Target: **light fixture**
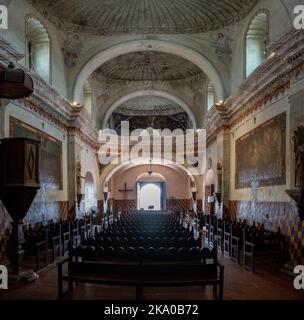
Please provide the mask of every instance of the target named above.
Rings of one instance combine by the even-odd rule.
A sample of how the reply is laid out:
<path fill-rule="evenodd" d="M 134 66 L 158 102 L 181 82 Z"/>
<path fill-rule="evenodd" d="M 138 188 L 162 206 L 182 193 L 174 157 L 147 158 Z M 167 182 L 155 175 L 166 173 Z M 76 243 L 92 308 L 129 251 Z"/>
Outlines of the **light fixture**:
<path fill-rule="evenodd" d="M 72 104 L 72 106 L 76 107 L 81 105 L 79 104 L 81 103 L 76 102 L 78 101 L 73 101 Z"/>
<path fill-rule="evenodd" d="M 268 57 L 267 59 L 269 60 L 274 58 L 276 56 L 276 52 L 272 52 Z"/>
<path fill-rule="evenodd" d="M 216 102 L 215 105 L 215 106 L 219 107 L 223 106 L 224 103 L 223 100 L 220 100 Z"/>
<path fill-rule="evenodd" d="M 16 69 L 14 64 L 11 61 L 8 66 L 8 67 L 0 70 L 0 98 L 9 99 L 19 99 L 28 97 L 32 94 L 34 90 L 34 86 L 32 77 L 23 70 L 21 69 Z"/>
<path fill-rule="evenodd" d="M 150 163 L 149 166 L 148 171 L 147 171 L 150 176 L 153 174 L 152 166 L 152 162 L 150 159 Z"/>

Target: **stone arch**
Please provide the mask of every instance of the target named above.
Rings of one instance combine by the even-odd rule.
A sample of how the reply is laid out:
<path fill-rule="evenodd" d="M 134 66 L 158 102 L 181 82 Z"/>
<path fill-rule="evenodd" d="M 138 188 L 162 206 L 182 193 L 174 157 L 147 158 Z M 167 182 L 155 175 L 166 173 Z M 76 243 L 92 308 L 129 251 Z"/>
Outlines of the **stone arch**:
<path fill-rule="evenodd" d="M 221 77 L 212 63 L 207 58 L 197 51 L 175 43 L 152 40 L 154 41 L 146 40 L 134 40 L 117 45 L 102 51 L 89 60 L 83 67 L 75 80 L 73 92 L 73 99 L 76 101 L 82 102 L 83 88 L 85 82 L 89 77 L 99 66 L 112 59 L 118 56 L 129 53 L 141 51 L 156 51 L 176 55 L 185 59 L 191 62 L 200 68 L 214 84 L 216 91 L 216 95 L 219 100 L 225 100 L 225 93 Z"/>
<path fill-rule="evenodd" d="M 50 82 L 51 76 L 51 39 L 48 31 L 44 24 L 37 17 L 33 15 L 28 15 L 25 20 L 26 40 L 26 57 L 28 66 L 41 76 L 45 81 Z"/>
<path fill-rule="evenodd" d="M 166 180 L 164 176 L 159 173 L 154 173 L 151 175 L 150 175 L 147 173 L 142 173 L 144 174 L 141 174 L 137 177 L 136 181 L 142 181 L 147 180 L 160 181 L 165 182 Z"/>
<path fill-rule="evenodd" d="M 112 176 L 114 176 L 118 171 L 124 167 L 126 167 L 125 171 L 126 170 L 138 165 L 148 165 L 150 160 L 146 159 L 139 158 L 137 163 L 129 164 L 131 163 L 123 163 L 109 167 L 107 172 L 104 172 L 103 178 L 101 180 L 103 190 L 108 183 Z M 186 167 L 180 164 L 176 163 L 174 163 L 166 164 L 166 160 L 162 159 L 156 160 L 158 159 L 154 159 L 152 164 L 158 165 L 167 166 L 171 169 L 179 173 L 180 174 L 182 173 L 190 177 L 191 182 L 193 183 L 193 187 L 192 190 L 197 192 L 198 188 L 197 177 L 193 176 Z M 182 170 L 178 171 L 177 168 Z M 136 160 L 133 161 L 136 162 Z"/>
<path fill-rule="evenodd" d="M 247 28 L 246 36 L 245 41 L 245 49 L 246 77 L 250 76 L 258 66 L 262 64 L 266 60 L 267 56 L 267 48 L 269 41 L 269 20 L 270 14 L 267 9 L 259 9 L 256 13 L 252 18 Z"/>
<path fill-rule="evenodd" d="M 119 98 L 110 106 L 106 112 L 104 118 L 103 116 L 102 129 L 106 128 L 109 118 L 113 111 L 120 105 L 126 102 L 131 99 L 139 97 L 148 96 L 153 96 L 165 98 L 180 105 L 187 113 L 192 122 L 193 126 L 193 129 L 196 129 L 198 125 L 195 117 L 190 107 L 180 98 L 172 94 L 165 91 L 155 90 L 141 90 L 133 92 Z M 97 118 L 99 118 L 98 115 Z"/>

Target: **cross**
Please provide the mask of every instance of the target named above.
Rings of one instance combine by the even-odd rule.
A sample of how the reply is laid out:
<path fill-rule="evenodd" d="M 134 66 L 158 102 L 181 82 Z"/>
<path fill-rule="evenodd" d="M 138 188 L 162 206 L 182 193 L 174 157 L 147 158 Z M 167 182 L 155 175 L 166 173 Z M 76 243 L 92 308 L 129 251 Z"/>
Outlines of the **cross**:
<path fill-rule="evenodd" d="M 124 188 L 125 189 L 120 189 L 119 192 L 124 192 L 124 193 L 128 192 L 132 192 L 133 190 L 134 189 L 129 189 L 127 188 L 127 184 L 125 181 Z"/>

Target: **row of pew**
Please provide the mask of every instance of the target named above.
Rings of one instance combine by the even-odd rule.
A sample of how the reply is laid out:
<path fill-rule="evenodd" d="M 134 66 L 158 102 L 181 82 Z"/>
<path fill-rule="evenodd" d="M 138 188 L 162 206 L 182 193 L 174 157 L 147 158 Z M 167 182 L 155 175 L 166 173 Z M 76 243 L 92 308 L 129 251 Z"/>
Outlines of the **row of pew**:
<path fill-rule="evenodd" d="M 94 237 L 82 237 L 80 245 L 69 247 L 69 257 L 60 261 L 58 265 L 58 296 L 60 300 L 64 296 L 63 282 L 68 282 L 68 289 L 73 290 L 75 282 L 102 284 L 117 286 L 131 286 L 136 288 L 136 299 L 141 299 L 143 287 L 150 287 L 213 286 L 213 293 L 218 299 L 223 300 L 224 267 L 217 260 L 217 249 L 201 248 L 200 243 L 194 239 L 193 233 L 183 227 L 179 220 L 173 215 L 162 212 L 140 212 L 125 213 L 111 225 L 103 226 L 101 231 L 94 230 Z M 68 264 L 67 268 L 63 267 Z"/>
<path fill-rule="evenodd" d="M 284 258 L 284 247 L 283 238 L 279 228 L 277 232 L 264 229 L 264 225 L 248 224 L 245 220 L 241 221 L 224 220 L 219 219 L 215 216 L 206 215 L 202 217 L 202 223 L 205 233 L 205 241 L 206 245 L 212 248 L 216 242 L 217 246 L 217 249 L 227 256 L 231 258 L 231 260 L 239 264 L 242 264 L 245 269 L 255 272 L 257 259 L 261 259 L 265 260 L 269 258 L 276 259 L 281 262 Z"/>
<path fill-rule="evenodd" d="M 54 222 L 50 220 L 46 226 L 41 223 L 35 224 L 35 226 L 29 225 L 24 231 L 24 239 L 23 248 L 26 256 L 35 257 L 35 271 L 39 270 L 41 267 L 54 262 L 56 258 L 64 256 L 68 251 L 69 247 L 69 243 L 76 245 L 80 243 L 81 237 L 89 237 L 92 233 L 92 224 L 90 218 L 85 217 L 81 219 Z M 51 258 L 49 260 L 49 253 L 51 254 Z"/>
<path fill-rule="evenodd" d="M 85 246 L 95 246 L 124 247 L 128 246 L 135 247 L 142 247 L 146 248 L 153 247 L 158 248 L 163 247 L 167 248 L 174 247 L 185 247 L 189 248 L 201 245 L 199 240 L 194 239 L 193 235 L 193 231 L 184 228 L 179 221 L 172 215 L 161 213 L 149 213 L 140 211 L 135 213 L 121 215 L 120 219 L 115 220 L 115 223 L 111 224 L 107 228 L 103 227 L 101 231 L 94 230 L 94 238 L 81 238 L 81 244 Z"/>

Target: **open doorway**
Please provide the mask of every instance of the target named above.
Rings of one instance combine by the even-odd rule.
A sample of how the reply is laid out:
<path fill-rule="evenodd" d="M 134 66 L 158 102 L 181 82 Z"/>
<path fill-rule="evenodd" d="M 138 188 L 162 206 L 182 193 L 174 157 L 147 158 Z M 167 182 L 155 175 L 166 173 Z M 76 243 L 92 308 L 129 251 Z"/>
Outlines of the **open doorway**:
<path fill-rule="evenodd" d="M 137 185 L 137 209 L 139 210 L 143 209 L 144 210 L 161 210 L 165 208 L 163 208 L 164 188 L 164 183 L 160 182 L 139 182 Z"/>

